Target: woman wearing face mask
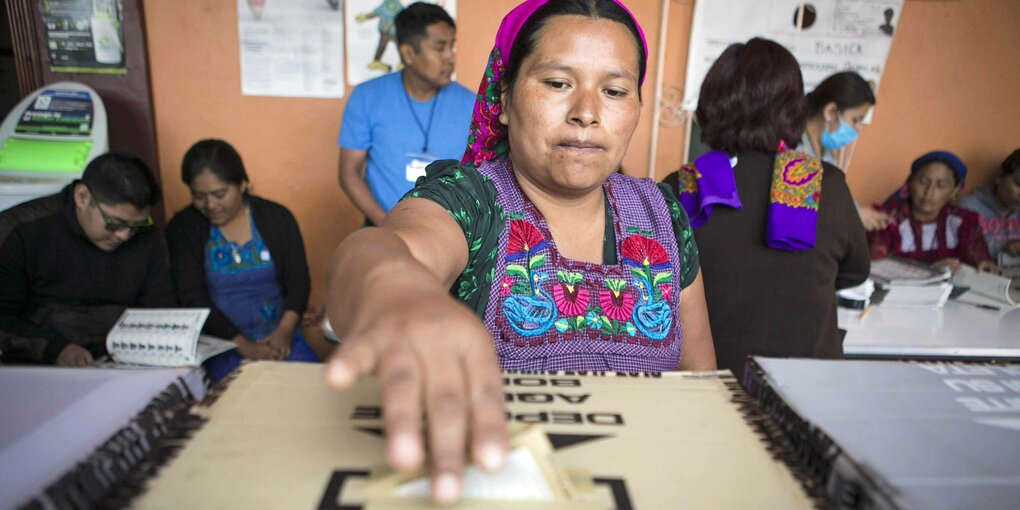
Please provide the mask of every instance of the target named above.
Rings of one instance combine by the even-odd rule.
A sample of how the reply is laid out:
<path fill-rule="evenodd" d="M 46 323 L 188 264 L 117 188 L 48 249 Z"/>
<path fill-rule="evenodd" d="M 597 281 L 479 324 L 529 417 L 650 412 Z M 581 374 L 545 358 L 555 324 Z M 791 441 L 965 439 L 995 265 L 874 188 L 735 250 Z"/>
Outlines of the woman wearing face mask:
<path fill-rule="evenodd" d="M 837 153 L 852 142 L 858 135 L 864 118 L 876 102 L 871 86 L 859 74 L 852 72 L 841 72 L 828 77 L 819 84 L 811 93 L 807 94 L 808 115 L 799 150 L 839 167 Z M 889 218 L 880 211 L 869 207 L 858 207 L 858 213 L 866 229 L 870 231 L 885 228 Z"/>
<path fill-rule="evenodd" d="M 191 192 L 192 204 L 177 213 L 168 225 L 166 234 L 170 251 L 172 274 L 179 302 L 182 306 L 211 308 L 211 313 L 202 331 L 208 334 L 233 340 L 237 349 L 212 358 L 204 367 L 215 381 L 233 371 L 243 358 L 297 361 L 319 361 L 302 336 L 300 320 L 306 308 L 310 289 L 310 280 L 301 234 L 293 215 L 283 205 L 248 194 L 248 178 L 240 156 L 232 146 L 222 140 L 203 140 L 192 146 L 183 158 L 181 177 Z"/>

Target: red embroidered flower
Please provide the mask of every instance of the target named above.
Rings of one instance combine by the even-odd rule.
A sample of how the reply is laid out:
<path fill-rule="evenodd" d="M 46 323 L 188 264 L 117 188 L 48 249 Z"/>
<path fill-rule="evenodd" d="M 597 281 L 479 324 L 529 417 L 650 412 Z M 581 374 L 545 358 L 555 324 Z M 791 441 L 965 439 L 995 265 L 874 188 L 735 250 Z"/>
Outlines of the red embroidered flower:
<path fill-rule="evenodd" d="M 510 222 L 510 229 L 507 249 L 508 255 L 529 255 L 545 247 L 546 243 L 538 229 L 530 223 L 524 220 L 515 219 Z"/>
<path fill-rule="evenodd" d="M 511 293 L 511 289 L 514 284 L 514 279 L 510 276 L 505 275 L 502 279 L 500 284 L 500 288 L 499 292 L 501 296 L 506 296 Z"/>
<path fill-rule="evenodd" d="M 629 320 L 635 301 L 634 295 L 628 292 L 600 289 L 598 293 L 599 304 L 605 315 L 611 319 L 622 322 Z"/>
<path fill-rule="evenodd" d="M 632 235 L 624 240 L 621 250 L 626 264 L 640 268 L 647 266 L 657 269 L 662 269 L 669 266 L 669 259 L 663 247 L 655 240 L 639 235 Z"/>
<path fill-rule="evenodd" d="M 671 294 L 671 287 L 669 283 L 662 283 L 659 288 L 661 295 L 664 300 L 668 300 Z"/>
<path fill-rule="evenodd" d="M 576 316 L 584 314 L 587 308 L 588 300 L 590 293 L 588 289 L 562 283 L 559 283 L 553 286 L 553 297 L 558 310 L 563 314 L 567 316 Z"/>

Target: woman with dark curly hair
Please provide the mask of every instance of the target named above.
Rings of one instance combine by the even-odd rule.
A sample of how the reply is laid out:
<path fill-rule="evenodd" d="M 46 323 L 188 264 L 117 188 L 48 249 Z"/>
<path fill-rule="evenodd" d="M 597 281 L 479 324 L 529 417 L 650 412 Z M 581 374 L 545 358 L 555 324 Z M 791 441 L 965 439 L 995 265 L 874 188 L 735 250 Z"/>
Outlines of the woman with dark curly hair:
<path fill-rule="evenodd" d="M 708 72 L 702 86 L 696 114 L 704 143 L 715 149 L 667 177 L 691 219 L 701 259 L 710 321 L 719 366 L 741 376 L 747 355 L 842 358 L 842 347 L 836 319 L 836 290 L 864 282 L 870 271 L 867 241 L 841 170 L 806 154 L 788 149 L 801 138 L 807 113 L 800 68 L 792 54 L 776 42 L 757 38 L 727 48 Z"/>

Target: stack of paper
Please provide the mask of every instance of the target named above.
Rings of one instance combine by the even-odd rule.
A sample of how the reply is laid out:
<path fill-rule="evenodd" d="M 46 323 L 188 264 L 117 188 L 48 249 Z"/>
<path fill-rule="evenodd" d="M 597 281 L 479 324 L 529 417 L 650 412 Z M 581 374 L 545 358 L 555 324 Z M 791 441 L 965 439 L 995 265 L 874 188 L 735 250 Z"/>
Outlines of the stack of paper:
<path fill-rule="evenodd" d="M 951 273 L 945 268 L 937 268 L 912 261 L 890 257 L 872 262 L 871 277 L 885 294 L 881 301 L 885 305 L 897 305 L 942 307 L 948 299 L 954 286 L 950 282 Z"/>

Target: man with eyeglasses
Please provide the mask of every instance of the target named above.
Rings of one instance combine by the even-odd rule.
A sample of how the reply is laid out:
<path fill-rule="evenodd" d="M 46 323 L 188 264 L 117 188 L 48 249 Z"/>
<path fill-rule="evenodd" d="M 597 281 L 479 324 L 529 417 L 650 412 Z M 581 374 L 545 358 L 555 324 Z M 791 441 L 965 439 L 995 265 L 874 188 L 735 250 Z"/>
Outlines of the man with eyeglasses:
<path fill-rule="evenodd" d="M 154 228 L 150 210 L 159 198 L 159 188 L 147 166 L 135 156 L 108 152 L 88 164 L 80 180 L 74 181 L 57 194 L 36 199 L 0 212 L 0 363 L 42 363 L 66 366 L 91 365 L 94 356 L 105 352 L 105 336 L 125 307 L 171 307 L 176 305 L 169 275 L 166 246 L 161 232 Z"/>

